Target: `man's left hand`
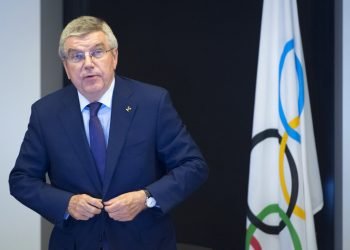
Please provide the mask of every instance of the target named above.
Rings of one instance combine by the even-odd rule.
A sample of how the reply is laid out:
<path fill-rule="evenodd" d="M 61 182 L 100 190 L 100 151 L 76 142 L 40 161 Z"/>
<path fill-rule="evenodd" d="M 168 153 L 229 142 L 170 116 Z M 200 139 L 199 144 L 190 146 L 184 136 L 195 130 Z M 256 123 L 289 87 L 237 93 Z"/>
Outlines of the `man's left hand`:
<path fill-rule="evenodd" d="M 140 212 L 146 208 L 145 202 L 146 198 L 146 193 L 142 190 L 138 190 L 140 191 L 129 192 L 116 197 L 108 201 L 104 202 L 104 208 L 111 218 L 118 221 L 130 221 L 134 219 Z"/>

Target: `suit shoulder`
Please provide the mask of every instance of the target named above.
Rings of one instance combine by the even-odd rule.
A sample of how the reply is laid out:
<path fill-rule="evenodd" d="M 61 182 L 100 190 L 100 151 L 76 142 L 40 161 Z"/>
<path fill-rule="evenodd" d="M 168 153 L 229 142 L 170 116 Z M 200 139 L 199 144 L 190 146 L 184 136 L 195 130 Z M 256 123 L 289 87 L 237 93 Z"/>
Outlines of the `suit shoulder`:
<path fill-rule="evenodd" d="M 121 76 L 118 76 L 117 81 L 122 81 L 129 85 L 134 91 L 142 93 L 145 95 L 163 95 L 169 92 L 164 88 L 163 87 L 148 83 Z"/>
<path fill-rule="evenodd" d="M 51 108 L 60 104 L 64 98 L 67 98 L 67 95 L 72 95 L 76 94 L 76 90 L 74 86 L 71 84 L 67 86 L 53 92 L 47 95 L 42 97 L 33 104 L 33 106 L 38 107 L 42 107 Z"/>

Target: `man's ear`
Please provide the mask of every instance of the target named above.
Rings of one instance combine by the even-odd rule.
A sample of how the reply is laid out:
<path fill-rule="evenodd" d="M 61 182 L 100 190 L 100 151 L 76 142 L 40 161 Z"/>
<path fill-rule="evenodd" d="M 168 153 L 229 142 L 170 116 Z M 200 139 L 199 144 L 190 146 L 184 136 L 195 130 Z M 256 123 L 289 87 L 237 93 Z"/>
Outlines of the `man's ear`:
<path fill-rule="evenodd" d="M 114 49 L 112 53 L 113 53 L 114 63 L 114 70 L 116 70 L 118 62 L 118 49 Z"/>

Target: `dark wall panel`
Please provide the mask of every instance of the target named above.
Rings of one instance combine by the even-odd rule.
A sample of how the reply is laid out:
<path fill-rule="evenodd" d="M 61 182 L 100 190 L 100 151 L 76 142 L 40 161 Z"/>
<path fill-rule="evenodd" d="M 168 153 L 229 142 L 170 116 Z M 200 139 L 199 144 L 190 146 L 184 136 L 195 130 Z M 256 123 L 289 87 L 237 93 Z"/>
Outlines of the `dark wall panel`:
<path fill-rule="evenodd" d="M 111 25 L 117 36 L 119 43 L 119 62 L 117 73 L 165 87 L 169 90 L 175 105 L 191 133 L 202 150 L 209 164 L 210 174 L 208 182 L 184 203 L 173 211 L 179 242 L 191 243 L 218 249 L 244 249 L 246 213 L 246 204 L 251 134 L 262 2 L 261 0 L 243 1 L 225 1 L 203 0 L 179 1 L 148 1 L 64 0 L 65 23 L 75 17 L 86 14 L 101 17 Z M 324 0 L 307 0 L 299 2 L 302 31 L 315 127 L 317 146 L 320 158 L 320 166 L 327 202 L 325 209 L 316 216 L 320 249 L 332 249 L 333 237 L 321 228 L 333 229 L 333 154 L 332 150 L 333 132 L 332 122 L 333 92 L 333 5 Z"/>

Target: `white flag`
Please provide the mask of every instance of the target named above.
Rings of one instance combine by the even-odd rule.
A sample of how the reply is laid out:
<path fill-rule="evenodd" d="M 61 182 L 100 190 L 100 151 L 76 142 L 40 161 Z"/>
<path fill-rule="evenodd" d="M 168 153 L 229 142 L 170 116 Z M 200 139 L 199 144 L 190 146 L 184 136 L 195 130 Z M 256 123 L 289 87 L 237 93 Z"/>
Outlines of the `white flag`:
<path fill-rule="evenodd" d="M 253 128 L 249 180 L 246 243 L 245 249 L 282 250 L 296 249 L 311 250 L 317 249 L 313 215 L 323 207 L 323 199 L 312 122 L 305 67 L 300 33 L 296 0 L 264 0 L 260 40 L 257 80 L 256 86 Z"/>

